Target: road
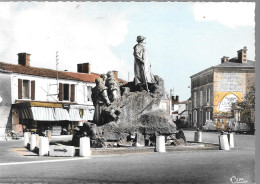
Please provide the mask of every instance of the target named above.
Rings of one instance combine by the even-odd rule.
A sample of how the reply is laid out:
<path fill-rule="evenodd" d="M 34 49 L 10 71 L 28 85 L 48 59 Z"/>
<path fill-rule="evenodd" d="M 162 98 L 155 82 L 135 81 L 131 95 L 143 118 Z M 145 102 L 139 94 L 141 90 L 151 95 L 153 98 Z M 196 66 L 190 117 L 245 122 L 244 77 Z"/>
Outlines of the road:
<path fill-rule="evenodd" d="M 92 157 L 89 159 L 80 159 L 67 161 L 63 160 L 39 163 L 29 162 L 24 164 L 6 165 L 0 165 L 0 183 L 183 183 L 191 184 L 194 183 L 215 183 L 222 184 L 231 183 L 237 181 L 250 184 L 255 182 L 254 166 L 255 150 L 255 143 L 254 145 L 255 136 L 249 135 L 235 135 L 235 148 L 229 151 L 214 150 L 210 151 L 180 151 L 163 153 L 137 154 Z M 205 133 L 202 137 L 206 140 L 217 141 L 217 137 L 219 133 Z M 185 132 L 187 140 L 193 139 L 193 132 Z M 35 162 L 35 159 L 30 160 Z"/>

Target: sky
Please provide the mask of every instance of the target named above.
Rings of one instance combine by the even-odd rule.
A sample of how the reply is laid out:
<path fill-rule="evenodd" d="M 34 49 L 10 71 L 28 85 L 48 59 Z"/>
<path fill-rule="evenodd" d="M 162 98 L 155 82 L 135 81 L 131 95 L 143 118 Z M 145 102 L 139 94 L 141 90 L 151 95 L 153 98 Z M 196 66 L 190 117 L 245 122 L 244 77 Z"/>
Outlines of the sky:
<path fill-rule="evenodd" d="M 0 62 L 18 64 L 18 53 L 25 52 L 31 54 L 31 66 L 56 69 L 56 52 L 58 51 L 59 64 L 57 69 L 77 72 L 77 63 L 91 63 L 91 72 L 100 73 L 106 73 L 111 70 L 118 70 L 119 77 L 127 81 L 132 81 L 134 77 L 134 65 L 133 48 L 136 43 L 136 36 L 141 35 L 147 37 L 146 46 L 148 58 L 151 65 L 152 73 L 164 79 L 166 92 L 173 90 L 173 95 L 179 95 L 180 101 L 187 100 L 190 96 L 190 77 L 204 69 L 220 64 L 221 57 L 226 56 L 231 58 L 237 56 L 237 51 L 246 46 L 248 50 L 247 55 L 248 60 L 255 60 L 255 2 L 235 2 L 231 3 L 223 2 L 125 2 L 0 2 Z"/>

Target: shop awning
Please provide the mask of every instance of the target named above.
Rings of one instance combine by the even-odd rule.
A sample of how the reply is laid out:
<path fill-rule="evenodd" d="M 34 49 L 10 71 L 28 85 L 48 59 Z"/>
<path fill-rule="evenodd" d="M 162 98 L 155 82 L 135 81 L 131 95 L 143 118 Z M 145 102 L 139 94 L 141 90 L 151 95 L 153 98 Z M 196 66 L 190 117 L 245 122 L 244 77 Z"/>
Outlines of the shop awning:
<path fill-rule="evenodd" d="M 26 102 L 22 103 L 18 103 L 13 105 L 13 108 L 17 108 L 19 111 L 19 113 L 23 119 L 31 119 L 37 121 L 84 121 L 93 120 L 94 114 L 94 107 L 92 106 L 80 105 L 76 105 L 72 104 L 72 105 L 65 104 L 66 108 L 62 108 L 65 106 L 62 104 L 46 103 L 36 102 L 38 103 L 32 102 Z"/>

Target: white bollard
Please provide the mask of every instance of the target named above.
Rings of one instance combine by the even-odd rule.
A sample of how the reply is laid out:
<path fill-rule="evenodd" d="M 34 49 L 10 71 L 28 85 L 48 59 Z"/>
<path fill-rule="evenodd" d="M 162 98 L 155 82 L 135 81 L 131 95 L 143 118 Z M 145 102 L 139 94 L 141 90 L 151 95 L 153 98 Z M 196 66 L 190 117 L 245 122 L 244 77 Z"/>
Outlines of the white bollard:
<path fill-rule="evenodd" d="M 40 136 L 39 145 L 39 156 L 41 156 L 48 155 L 49 149 L 49 144 L 48 137 L 44 137 Z"/>
<path fill-rule="evenodd" d="M 24 147 L 27 147 L 29 142 L 29 132 L 24 132 L 24 145 L 23 143 Z"/>
<path fill-rule="evenodd" d="M 37 133 L 36 135 L 36 147 L 39 148 L 39 141 L 40 137 Z"/>
<path fill-rule="evenodd" d="M 233 133 L 229 133 L 228 135 L 228 139 L 230 148 L 234 148 L 234 134 Z"/>
<path fill-rule="evenodd" d="M 222 150 L 230 150 L 228 139 L 227 135 L 219 135 L 219 149 Z"/>
<path fill-rule="evenodd" d="M 32 134 L 31 137 L 30 146 L 30 150 L 33 151 L 35 149 L 36 145 L 36 134 Z"/>
<path fill-rule="evenodd" d="M 90 138 L 88 137 L 81 137 L 80 140 L 80 156 L 85 157 L 89 156 L 91 155 L 90 144 Z"/>
<path fill-rule="evenodd" d="M 156 151 L 159 152 L 166 152 L 165 149 L 165 137 L 163 136 L 156 136 Z"/>
<path fill-rule="evenodd" d="M 49 143 L 52 139 L 52 131 L 50 130 L 46 130 L 45 133 L 46 133 L 46 137 L 48 137 L 48 138 Z"/>
<path fill-rule="evenodd" d="M 194 142 L 202 142 L 202 132 L 198 131 L 200 132 L 194 132 Z"/>

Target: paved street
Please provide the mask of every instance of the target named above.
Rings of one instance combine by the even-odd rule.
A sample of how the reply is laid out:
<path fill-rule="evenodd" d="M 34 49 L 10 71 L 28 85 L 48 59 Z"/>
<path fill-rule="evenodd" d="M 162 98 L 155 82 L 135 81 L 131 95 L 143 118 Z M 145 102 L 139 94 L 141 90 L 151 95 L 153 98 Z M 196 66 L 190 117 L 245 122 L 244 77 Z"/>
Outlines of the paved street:
<path fill-rule="evenodd" d="M 181 151 L 162 153 L 131 154 L 127 155 L 101 156 L 92 157 L 89 159 L 80 159 L 64 161 L 68 159 L 60 158 L 48 158 L 48 160 L 54 162 L 47 162 L 39 163 L 29 162 L 25 164 L 5 165 L 0 165 L 0 183 L 188 183 L 231 183 L 239 180 L 245 183 L 255 183 L 254 178 L 255 136 L 251 135 L 235 135 L 235 148 L 230 151 L 221 151 L 217 150 L 207 151 Z M 217 137 L 220 133 L 203 133 L 204 142 L 218 143 Z M 25 161 L 35 161 L 41 159 L 47 159 L 46 157 L 31 156 L 26 156 Z M 193 140 L 193 136 L 194 132 L 190 131 L 185 131 L 187 140 Z M 21 160 L 25 156 L 17 156 L 16 162 Z M 5 161 L 1 160 L 1 162 L 10 163 L 11 160 Z M 13 154 L 10 158 L 15 158 Z M 1 146 L 4 142 L 0 142 Z"/>

